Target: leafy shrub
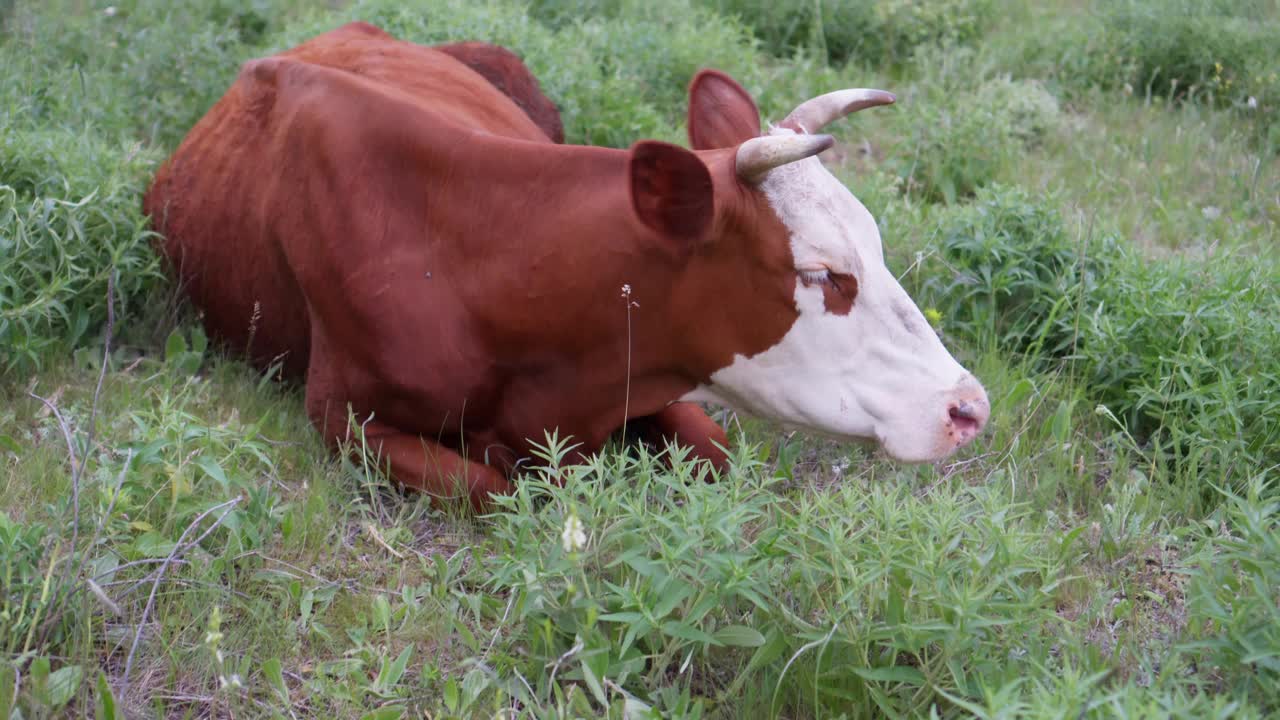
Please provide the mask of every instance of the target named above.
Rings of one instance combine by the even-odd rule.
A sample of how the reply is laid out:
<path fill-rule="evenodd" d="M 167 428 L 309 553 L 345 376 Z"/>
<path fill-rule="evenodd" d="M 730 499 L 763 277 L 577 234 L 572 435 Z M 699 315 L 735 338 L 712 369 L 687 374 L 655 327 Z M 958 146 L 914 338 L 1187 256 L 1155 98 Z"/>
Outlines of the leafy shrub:
<path fill-rule="evenodd" d="M 911 59 L 916 48 L 924 45 L 969 43 L 978 38 L 993 15 L 993 3 L 989 0 L 821 0 L 817 2 L 778 3 L 761 0 L 700 0 L 721 14 L 735 16 L 753 29 L 769 51 L 778 56 L 788 55 L 799 49 L 817 47 L 829 61 L 839 64 L 851 60 L 874 66 L 902 64 Z"/>
<path fill-rule="evenodd" d="M 1082 379 L 1091 397 L 1121 419 L 1126 429 L 1194 477 L 1199 469 L 1224 482 L 1243 483 L 1246 467 L 1280 462 L 1280 375 L 1272 350 L 1280 344 L 1280 266 L 1233 258 L 1152 260 L 1108 237 L 1078 239 L 1070 236 L 1052 198 L 1034 198 L 1024 190 L 994 186 L 979 191 L 974 203 L 945 209 L 937 218 L 936 261 L 927 262 L 918 290 L 921 301 L 944 310 L 947 332 L 1010 351 L 1043 368 L 1068 360 Z"/>
<path fill-rule="evenodd" d="M 1040 141 L 1059 122 L 1060 110 L 1058 99 L 1037 80 L 1013 80 L 1006 76 L 1000 76 L 981 84 L 973 95 L 980 107 L 1001 108 L 1007 123 L 1008 132 L 1025 146 L 1030 146 Z"/>
<path fill-rule="evenodd" d="M 524 478 L 492 527 L 499 549 L 486 568 L 491 590 L 509 597 L 516 658 L 510 672 L 527 681 L 500 683 L 528 707 L 562 696 L 564 682 L 582 683 L 601 706 L 648 703 L 667 716 L 683 716 L 709 704 L 751 715 L 813 716 L 856 707 L 868 715 L 878 708 L 908 715 L 925 711 L 945 691 L 967 696 L 983 682 L 1004 683 L 1010 676 L 1009 653 L 1035 647 L 1048 639 L 1033 630 L 1049 619 L 1054 559 L 1041 553 L 1018 519 L 992 509 L 1003 501 L 994 493 L 943 490 L 923 500 L 904 487 L 851 485 L 831 494 L 784 503 L 749 448 L 740 448 L 731 477 L 713 486 L 698 480 L 693 464 L 676 461 L 668 470 L 659 456 L 611 454 L 580 466 L 560 467 L 567 444 L 552 439 L 540 454 L 546 464 Z M 997 630 L 990 620 L 997 615 L 1019 618 Z M 713 673 L 716 665 L 741 668 L 728 676 Z M 833 524 L 816 517 L 844 518 Z"/>
<path fill-rule="evenodd" d="M 1239 494 L 1228 492 L 1219 517 L 1200 526 L 1202 549 L 1191 561 L 1188 586 L 1188 624 L 1194 638 L 1187 648 L 1205 654 L 1204 662 L 1218 669 L 1239 694 L 1252 695 L 1262 707 L 1280 708 L 1280 607 L 1276 600 L 1276 588 L 1280 586 L 1280 501 L 1275 500 L 1276 494 L 1259 475 Z"/>
<path fill-rule="evenodd" d="M 945 311 L 947 331 L 1049 362 L 1067 357 L 1074 348 L 1079 302 L 1092 300 L 1095 285 L 1109 275 L 1116 250 L 1109 244 L 1084 248 L 1069 235 L 1052 199 L 1037 198 L 1020 188 L 997 185 L 980 189 L 972 203 L 946 209 L 937 220 L 936 240 L 939 264 L 946 271 L 926 274 L 917 293 L 930 304 Z"/>
<path fill-rule="evenodd" d="M 7 655 L 21 654 L 31 648 L 25 647 L 28 637 L 43 620 L 48 619 L 42 615 L 46 610 L 40 600 L 40 589 L 46 569 L 41 562 L 46 553 L 45 540 L 50 530 L 41 523 L 27 524 L 10 519 L 6 513 L 0 511 L 0 581 L 0 639 L 0 650 Z"/>
<path fill-rule="evenodd" d="M 1003 164 L 1015 161 L 1045 135 L 1059 120 L 1058 100 L 1038 82 L 998 76 L 971 86 L 971 80 L 952 80 L 944 84 L 922 84 L 910 87 L 903 102 L 911 108 L 902 114 L 902 122 L 906 123 L 904 151 L 897 154 L 894 165 L 905 192 L 932 201 L 952 202 L 972 195 L 980 188 L 992 182 Z"/>
<path fill-rule="evenodd" d="M 76 346 L 90 329 L 96 330 L 106 320 L 108 276 L 115 275 L 116 305 L 124 311 L 127 301 L 141 296 L 161 275 L 140 208 L 140 187 L 155 158 L 135 145 L 102 142 L 94 137 L 65 132 L 11 132 L 0 137 L 0 176 L 7 184 L 0 184 L 0 366 L 7 370 L 38 364 L 43 353 Z"/>
<path fill-rule="evenodd" d="M 112 138 L 125 135 L 172 148 L 228 87 L 240 63 L 251 54 L 250 46 L 277 28 L 286 8 L 302 0 L 219 0 L 207 3 L 158 0 L 124 0 L 87 14 L 69 0 L 56 0 L 61 11 L 20 9 L 11 22 L 9 41 L 0 50 L 5 65 L 14 69 L 14 79 L 5 81 L 8 103 L 13 122 L 32 127 L 91 128 Z"/>
<path fill-rule="evenodd" d="M 1081 319 L 1082 375 L 1095 397 L 1121 416 L 1136 435 L 1150 437 L 1186 466 L 1203 466 L 1217 483 L 1243 484 L 1253 468 L 1280 462 L 1280 370 L 1273 355 L 1280 342 L 1280 267 L 1271 262 L 1228 256 L 1200 259 L 1174 258 L 1153 262 L 1135 250 L 1126 250 L 1106 279 L 1095 284 Z"/>
<path fill-rule="evenodd" d="M 1280 18 L 1263 3 L 1190 0 L 1159 2 L 1152 0 L 1129 0 L 1119 3 L 1108 3 L 1092 18 L 1072 18 L 1069 24 L 1028 35 L 1020 63 L 1027 70 L 1055 78 L 1070 90 L 1097 87 L 1112 89 L 1126 88 L 1140 95 L 1179 99 L 1206 99 L 1215 104 L 1239 108 L 1266 139 L 1280 117 L 1280 71 L 1274 39 L 1280 35 Z"/>

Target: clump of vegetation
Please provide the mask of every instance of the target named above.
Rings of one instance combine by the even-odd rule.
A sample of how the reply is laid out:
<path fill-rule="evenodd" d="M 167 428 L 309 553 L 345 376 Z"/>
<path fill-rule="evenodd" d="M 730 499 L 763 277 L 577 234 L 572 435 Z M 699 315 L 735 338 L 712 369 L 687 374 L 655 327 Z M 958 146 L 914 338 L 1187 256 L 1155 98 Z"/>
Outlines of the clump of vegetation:
<path fill-rule="evenodd" d="M 949 208 L 938 216 L 934 245 L 927 250 L 938 253 L 931 272 L 922 273 L 917 295 L 933 307 L 946 307 L 946 332 L 978 343 L 988 343 L 1048 364 L 1072 355 L 1078 342 L 1078 319 L 1084 307 L 1089 307 L 1099 282 L 1107 282 L 1118 253 L 1114 241 L 1084 242 L 1070 236 L 1052 198 L 1039 198 L 1020 188 L 997 185 L 979 189 L 973 202 Z"/>
<path fill-rule="evenodd" d="M 1156 447 L 1192 478 L 1207 473 L 1236 486 L 1248 480 L 1248 468 L 1280 462 L 1280 376 L 1270 350 L 1280 342 L 1280 298 L 1273 290 L 1280 282 L 1280 267 L 1227 256 L 1152 263 L 1111 236 L 1072 235 L 1051 197 L 1035 197 L 1021 189 L 993 186 L 980 190 L 973 203 L 946 209 L 937 219 L 935 270 L 924 274 L 918 291 L 930 305 L 947 308 L 947 332 L 977 343 L 989 343 L 1024 357 L 1043 370 L 1062 363 L 1081 376 L 1092 398 L 1118 416 L 1127 431 Z"/>
<path fill-rule="evenodd" d="M 917 48 L 936 44 L 951 45 L 971 43 L 980 37 L 994 15 L 995 4 L 989 0 L 822 0 L 816 2 L 778 3 L 758 0 L 699 0 L 723 15 L 734 16 L 753 28 L 767 50 L 776 56 L 785 57 L 799 50 L 817 49 L 823 58 L 834 64 L 850 62 L 877 67 L 901 65 L 911 60 Z"/>
<path fill-rule="evenodd" d="M 973 57 L 969 52 L 957 51 L 945 66 L 940 64 L 931 70 L 941 82 L 908 88 L 903 102 L 911 108 L 901 119 L 905 127 L 899 155 L 894 162 L 904 192 L 927 201 L 952 203 L 968 197 L 992 182 L 1005 165 L 1017 162 L 1059 122 L 1058 100 L 1035 80 L 1013 80 L 1000 74 L 984 81 L 976 81 L 955 63 L 954 57 Z M 922 63 L 931 63 L 932 53 L 923 56 Z"/>
<path fill-rule="evenodd" d="M 1273 152 L 1277 148 L 1275 127 L 1280 114 L 1280 70 L 1274 40 L 1280 33 L 1280 20 L 1261 3 L 1213 1 L 1151 2 L 1147 0 L 1129 0 L 1100 6 L 1094 19 L 1074 19 L 1046 33 L 1035 33 L 1034 45 L 1027 43 L 1024 60 L 1075 92 L 1092 88 L 1121 89 L 1141 97 L 1180 100 L 1206 99 L 1211 104 L 1239 109 L 1242 120 L 1255 127 Z"/>
<path fill-rule="evenodd" d="M 108 302 L 115 302 L 124 312 L 133 309 L 129 302 L 141 297 L 160 277 L 159 266 L 141 210 L 141 186 L 155 164 L 155 154 L 134 143 L 106 141 L 92 135 L 65 131 L 14 131 L 0 136 L 0 372 L 32 368 L 51 355 L 68 351 L 98 333 L 107 316 Z M 115 298 L 107 298 L 108 283 L 113 279 Z"/>
<path fill-rule="evenodd" d="M 1190 561 L 1189 598 L 1191 637 L 1186 648 L 1204 653 L 1204 662 L 1219 669 L 1226 682 L 1266 707 L 1280 707 L 1280 605 L 1276 603 L 1275 589 L 1280 586 L 1280 505 L 1271 482 L 1262 475 L 1254 476 L 1240 492 L 1226 492 L 1226 502 L 1213 519 L 1197 527 L 1202 539 L 1201 551 Z"/>
<path fill-rule="evenodd" d="M 1128 249 L 1105 279 L 1095 284 L 1080 317 L 1079 370 L 1092 395 L 1116 413 L 1136 436 L 1152 439 L 1158 451 L 1191 477 L 1212 478 L 1216 484 L 1241 487 L 1257 468 L 1280 464 L 1280 370 L 1273 352 L 1280 340 L 1280 268 L 1272 262 L 1223 254 L 1203 259 L 1180 259 L 1153 264 L 1136 252 Z"/>

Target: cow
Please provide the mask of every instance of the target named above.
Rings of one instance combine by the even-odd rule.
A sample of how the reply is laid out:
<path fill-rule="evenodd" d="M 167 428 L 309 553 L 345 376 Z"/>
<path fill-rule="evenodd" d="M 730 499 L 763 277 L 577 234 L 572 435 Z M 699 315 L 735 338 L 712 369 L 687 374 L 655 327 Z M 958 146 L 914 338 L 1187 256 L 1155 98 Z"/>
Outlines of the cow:
<path fill-rule="evenodd" d="M 307 415 L 335 453 L 349 447 L 354 426 L 398 484 L 442 498 L 467 498 L 479 512 L 492 507 L 491 496 L 512 491 L 512 475 L 548 429 L 576 440 L 572 461 L 594 453 L 629 420 L 723 470 L 728 437 L 699 404 L 725 406 L 828 437 L 872 441 L 899 462 L 936 462 L 972 440 L 987 422 L 990 407 L 983 386 L 957 362 L 887 267 L 873 216 L 822 164 L 819 155 L 834 143 L 822 128 L 849 113 L 895 101 L 880 90 L 842 89 L 803 102 L 779 123 L 763 128 L 754 98 L 733 78 L 712 68 L 699 71 L 688 84 L 688 148 L 648 139 L 621 149 L 558 143 L 528 109 L 541 91 L 524 81 L 502 88 L 447 51 L 395 39 L 374 26 L 358 23 L 334 29 L 284 52 L 244 63 L 235 81 L 162 166 L 143 201 L 169 265 L 213 338 L 262 366 L 275 361 L 304 382 Z"/>

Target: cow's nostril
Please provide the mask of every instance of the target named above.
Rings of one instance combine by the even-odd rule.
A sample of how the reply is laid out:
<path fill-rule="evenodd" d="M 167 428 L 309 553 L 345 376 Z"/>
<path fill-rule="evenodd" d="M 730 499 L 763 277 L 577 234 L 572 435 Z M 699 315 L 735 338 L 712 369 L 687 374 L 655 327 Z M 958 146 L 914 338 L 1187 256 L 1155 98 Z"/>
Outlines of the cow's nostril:
<path fill-rule="evenodd" d="M 977 411 L 974 405 L 968 401 L 964 401 L 954 406 L 950 410 L 950 414 L 953 419 L 957 418 L 978 421 Z"/>
<path fill-rule="evenodd" d="M 972 403 L 964 401 L 950 407 L 949 415 L 955 427 L 963 436 L 968 437 L 975 435 L 980 428 L 981 422 L 981 415 L 979 409 Z"/>

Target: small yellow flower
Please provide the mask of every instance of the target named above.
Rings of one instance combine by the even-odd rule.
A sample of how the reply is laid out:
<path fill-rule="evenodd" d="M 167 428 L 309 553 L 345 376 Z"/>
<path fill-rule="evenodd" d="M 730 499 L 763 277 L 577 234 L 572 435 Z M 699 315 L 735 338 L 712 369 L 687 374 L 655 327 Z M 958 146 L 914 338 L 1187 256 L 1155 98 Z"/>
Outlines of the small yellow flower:
<path fill-rule="evenodd" d="M 940 326 L 943 317 L 940 311 L 934 308 L 928 308 L 923 312 L 927 320 L 932 326 L 936 327 Z"/>

